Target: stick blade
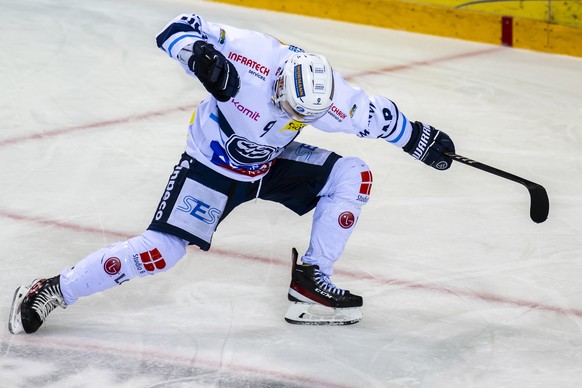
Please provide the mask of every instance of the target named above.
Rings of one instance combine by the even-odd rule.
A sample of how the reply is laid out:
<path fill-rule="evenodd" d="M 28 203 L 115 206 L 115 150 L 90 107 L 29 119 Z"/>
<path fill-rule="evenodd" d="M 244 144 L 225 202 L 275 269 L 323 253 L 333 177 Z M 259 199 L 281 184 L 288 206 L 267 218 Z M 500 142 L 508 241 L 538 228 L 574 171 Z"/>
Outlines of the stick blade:
<path fill-rule="evenodd" d="M 549 212 L 549 199 L 546 191 L 544 187 L 540 185 L 536 184 L 527 185 L 527 186 L 531 199 L 530 213 L 530 217 L 534 222 L 538 223 L 542 223 L 547 219 Z"/>

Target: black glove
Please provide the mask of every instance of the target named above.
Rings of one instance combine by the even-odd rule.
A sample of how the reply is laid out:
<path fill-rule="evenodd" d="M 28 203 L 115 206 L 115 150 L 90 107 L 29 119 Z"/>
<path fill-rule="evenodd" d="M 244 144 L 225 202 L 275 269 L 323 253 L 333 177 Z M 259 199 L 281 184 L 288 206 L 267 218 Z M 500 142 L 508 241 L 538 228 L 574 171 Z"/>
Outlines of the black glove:
<path fill-rule="evenodd" d="M 196 75 L 208 92 L 210 92 L 218 101 L 225 102 L 236 95 L 240 87 L 240 79 L 237 70 L 231 62 L 211 44 L 200 40 L 193 44 L 193 53 L 188 62 L 188 66 Z"/>
<path fill-rule="evenodd" d="M 411 124 L 412 126 L 412 133 L 411 138 L 407 144 L 402 149 L 411 155 L 415 158 L 436 169 L 441 170 L 445 170 L 449 168 L 453 161 L 451 157 L 445 155 L 445 152 L 455 152 L 455 147 L 453 142 L 447 134 L 421 122 L 415 122 Z"/>

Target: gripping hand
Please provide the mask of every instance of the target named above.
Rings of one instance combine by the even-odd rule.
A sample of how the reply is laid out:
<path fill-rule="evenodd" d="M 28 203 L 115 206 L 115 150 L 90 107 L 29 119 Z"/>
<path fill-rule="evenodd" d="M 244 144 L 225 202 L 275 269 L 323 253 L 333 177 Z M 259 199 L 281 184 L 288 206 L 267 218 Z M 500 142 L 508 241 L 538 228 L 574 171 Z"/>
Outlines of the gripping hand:
<path fill-rule="evenodd" d="M 213 45 L 203 41 L 197 41 L 193 46 L 193 50 L 192 55 L 188 61 L 188 66 L 196 75 L 208 92 L 210 92 L 218 101 L 225 102 L 229 100 L 237 94 L 240 87 L 240 79 L 237 71 L 233 64 L 221 53 L 215 49 Z"/>
<path fill-rule="evenodd" d="M 449 168 L 453 161 L 451 157 L 444 154 L 447 152 L 455 152 L 455 147 L 453 142 L 447 134 L 421 122 L 414 122 L 412 125 L 412 133 L 411 138 L 407 144 L 402 149 L 411 155 L 415 158 L 432 167 L 439 170 L 445 170 Z"/>

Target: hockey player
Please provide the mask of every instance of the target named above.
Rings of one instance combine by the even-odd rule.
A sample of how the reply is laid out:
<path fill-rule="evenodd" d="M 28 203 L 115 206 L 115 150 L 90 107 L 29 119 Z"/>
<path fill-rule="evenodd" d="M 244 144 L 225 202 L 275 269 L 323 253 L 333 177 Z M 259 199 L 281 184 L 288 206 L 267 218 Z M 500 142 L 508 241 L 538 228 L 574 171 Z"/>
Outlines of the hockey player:
<path fill-rule="evenodd" d="M 171 58 L 177 61 L 189 75 L 198 79 L 210 94 L 200 104 L 190 122 L 186 149 L 171 174 L 149 227 L 143 234 L 98 250 L 51 278 L 38 279 L 16 290 L 9 317 L 9 330 L 13 333 L 37 331 L 51 311 L 58 306 L 65 308 L 80 298 L 117 286 L 137 276 L 154 275 L 172 268 L 185 254 L 187 245 L 196 245 L 205 251 L 210 249 L 212 236 L 218 224 L 238 205 L 255 198 L 278 202 L 301 216 L 314 209 L 309 247 L 298 263 L 298 251 L 292 250 L 292 276 L 288 297 L 291 303 L 285 318 L 290 322 L 304 324 L 350 324 L 361 320 L 362 297 L 336 286 L 330 279 L 334 264 L 340 257 L 357 221 L 362 206 L 368 202 L 372 184 L 372 174 L 364 161 L 294 141 L 307 124 L 326 132 L 346 132 L 362 138 L 377 138 L 401 148 L 415 158 L 439 170 L 448 169 L 453 161 L 444 153 L 455 149 L 448 135 L 427 124 L 409 121 L 391 100 L 382 96 L 369 96 L 363 91 L 350 86 L 322 55 L 305 52 L 297 47 L 284 44 L 268 35 L 207 21 L 195 14 L 179 15 L 157 35 L 157 45 Z"/>

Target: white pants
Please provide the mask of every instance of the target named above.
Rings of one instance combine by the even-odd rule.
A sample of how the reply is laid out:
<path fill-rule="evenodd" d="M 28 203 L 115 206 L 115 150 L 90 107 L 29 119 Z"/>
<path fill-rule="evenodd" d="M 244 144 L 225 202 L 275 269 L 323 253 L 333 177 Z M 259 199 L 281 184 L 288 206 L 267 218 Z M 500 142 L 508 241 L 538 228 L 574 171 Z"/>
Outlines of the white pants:
<path fill-rule="evenodd" d="M 124 283 L 137 276 L 154 275 L 172 268 L 185 254 L 188 241 L 169 234 L 149 230 L 126 241 L 114 243 L 87 256 L 71 268 L 64 270 L 61 274 L 61 289 L 67 304 L 72 304 L 80 297 L 87 296 Z M 319 194 L 320 199 L 315 209 L 309 247 L 302 259 L 304 263 L 318 265 L 325 274 L 332 275 L 334 264 L 340 257 L 360 215 L 361 207 L 368 201 L 372 182 L 372 176 L 367 165 L 358 158 L 341 158 L 334 165 L 325 185 Z"/>

